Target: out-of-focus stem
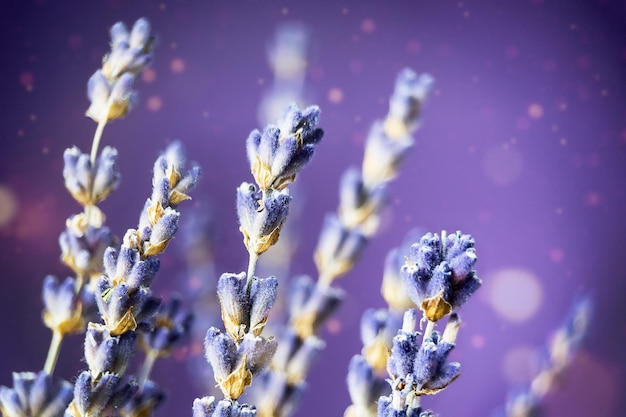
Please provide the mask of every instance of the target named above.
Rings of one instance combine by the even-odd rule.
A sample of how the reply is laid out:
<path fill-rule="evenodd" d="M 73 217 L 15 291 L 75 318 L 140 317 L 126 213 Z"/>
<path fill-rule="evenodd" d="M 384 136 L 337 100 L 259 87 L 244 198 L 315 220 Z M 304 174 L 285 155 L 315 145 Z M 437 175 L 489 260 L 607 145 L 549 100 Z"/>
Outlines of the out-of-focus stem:
<path fill-rule="evenodd" d="M 151 349 L 147 353 L 140 373 L 138 378 L 139 392 L 143 391 L 145 384 L 149 378 L 150 374 L 155 362 L 158 357 L 158 351 Z"/>
<path fill-rule="evenodd" d="M 60 349 L 61 343 L 63 339 L 63 335 L 60 331 L 53 330 L 52 337 L 44 368 L 43 370 L 49 375 L 52 375 L 56 364 Z"/>
<path fill-rule="evenodd" d="M 90 159 L 92 166 L 95 164 L 97 156 L 99 145 L 105 125 L 107 124 L 107 118 L 106 116 L 100 120 L 98 124 L 93 138 L 91 151 L 90 155 Z"/>

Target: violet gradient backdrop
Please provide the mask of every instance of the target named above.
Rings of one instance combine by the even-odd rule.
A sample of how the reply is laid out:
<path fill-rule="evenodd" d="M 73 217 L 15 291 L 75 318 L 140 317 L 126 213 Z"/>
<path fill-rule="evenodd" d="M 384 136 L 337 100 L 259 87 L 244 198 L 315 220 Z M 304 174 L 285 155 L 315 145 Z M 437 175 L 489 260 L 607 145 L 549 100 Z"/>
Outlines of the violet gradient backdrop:
<path fill-rule="evenodd" d="M 595 297 L 596 311 L 585 348 L 577 357 L 560 391 L 547 397 L 546 416 L 617 416 L 626 414 L 624 359 L 626 337 L 624 255 L 626 199 L 626 3 L 622 1 L 307 1 L 3 1 L 0 10 L 1 91 L 0 212 L 9 211 L 8 195 L 18 203 L 14 216 L 0 224 L 0 384 L 10 384 L 11 371 L 38 370 L 43 364 L 50 333 L 41 323 L 40 287 L 45 274 L 67 275 L 59 260 L 57 239 L 66 217 L 79 209 L 62 187 L 62 150 L 74 144 L 87 151 L 96 125 L 86 117 L 86 83 L 107 49 L 109 25 L 120 20 L 130 23 L 140 16 L 148 16 L 159 38 L 152 82 L 139 81 L 140 105 L 125 119 L 106 127 L 103 142 L 119 148 L 120 188 L 102 206 L 116 235 L 133 226 L 149 190 L 151 165 L 159 150 L 178 137 L 205 171 L 194 201 L 197 210 L 209 206 L 214 217 L 216 271 L 242 271 L 247 261 L 234 214 L 234 188 L 242 181 L 251 179 L 245 156 L 245 137 L 257 124 L 258 103 L 272 81 L 265 50 L 278 24 L 293 20 L 307 25 L 312 36 L 306 87 L 321 107 L 326 136 L 314 160 L 298 180 L 303 209 L 293 223 L 298 245 L 291 268 L 294 273 L 314 273 L 311 257 L 324 212 L 336 209 L 338 179 L 347 165 L 360 163 L 363 141 L 371 121 L 385 114 L 395 75 L 405 66 L 433 74 L 437 82 L 416 147 L 391 188 L 392 201 L 379 236 L 369 245 L 361 263 L 338 284 L 346 289 L 347 299 L 332 325 L 323 332 L 328 345 L 310 376 L 310 389 L 301 403 L 300 416 L 340 416 L 349 401 L 344 379 L 350 356 L 359 350 L 358 321 L 364 308 L 384 305 L 378 291 L 384 255 L 400 243 L 409 228 L 461 230 L 475 236 L 479 258 L 477 268 L 486 285 L 461 312 L 464 322 L 453 358 L 461 362 L 464 375 L 447 390 L 423 402 L 442 416 L 487 416 L 503 402 L 511 380 L 524 381 L 524 371 L 512 376 L 502 369 L 511 350 L 542 346 L 552 330 L 560 324 L 575 296 L 589 292 Z M 517 323 L 504 319 L 492 306 L 489 279 L 508 267 L 530 272 L 541 286 L 541 303 L 531 319 Z M 174 359 L 158 362 L 153 375 L 171 395 L 157 415 L 190 415 L 191 400 L 206 393 L 191 382 L 182 359 L 194 353 L 181 349 Z M 163 294 L 176 290 L 189 294 L 180 261 L 180 249 L 166 252 L 155 290 Z M 66 342 L 56 374 L 70 380 L 82 366 L 80 337 Z M 329 101 L 330 89 L 339 89 L 344 96 L 338 104 Z M 525 294 L 510 294 L 512 304 Z M 182 206 L 183 217 L 192 211 Z"/>

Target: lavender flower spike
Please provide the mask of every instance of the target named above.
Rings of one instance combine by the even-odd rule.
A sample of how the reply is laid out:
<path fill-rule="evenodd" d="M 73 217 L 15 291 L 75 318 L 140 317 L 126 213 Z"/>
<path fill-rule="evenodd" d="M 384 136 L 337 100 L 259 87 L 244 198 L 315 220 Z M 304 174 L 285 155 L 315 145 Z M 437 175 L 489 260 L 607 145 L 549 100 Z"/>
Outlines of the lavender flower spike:
<path fill-rule="evenodd" d="M 408 290 L 409 295 L 415 304 L 419 306 L 429 321 L 435 322 L 460 307 L 481 286 L 481 281 L 472 268 L 476 261 L 476 257 L 473 238 L 469 235 L 463 235 L 459 232 L 449 236 L 443 231 L 441 236 L 429 233 L 423 236 L 420 241 L 412 246 L 406 263 L 402 266 L 401 273 Z"/>
<path fill-rule="evenodd" d="M 66 408 L 72 399 L 72 386 L 68 382 L 62 381 L 58 384 L 53 384 L 51 376 L 42 371 L 36 374 L 31 372 L 17 373 L 13 373 L 13 384 L 14 388 L 10 388 L 3 386 L 0 387 L 0 410 L 4 417 L 22 417 L 26 416 L 35 417 L 62 417 Z"/>
<path fill-rule="evenodd" d="M 266 194 L 257 191 L 255 185 L 243 182 L 237 190 L 237 212 L 240 225 L 239 229 L 244 237 L 244 243 L 249 253 L 257 256 L 268 250 L 278 239 L 283 224 L 287 217 L 290 199 L 287 189 L 279 191 L 272 191 Z"/>
<path fill-rule="evenodd" d="M 258 186 L 264 191 L 271 189 L 282 190 L 290 183 L 294 181 L 297 174 L 312 158 L 315 146 L 323 138 L 323 130 L 318 125 L 320 110 L 318 106 L 311 106 L 301 111 L 296 104 L 290 104 L 276 126 L 268 125 L 262 132 L 255 130 L 250 134 L 247 140 L 247 153 L 253 175 Z"/>

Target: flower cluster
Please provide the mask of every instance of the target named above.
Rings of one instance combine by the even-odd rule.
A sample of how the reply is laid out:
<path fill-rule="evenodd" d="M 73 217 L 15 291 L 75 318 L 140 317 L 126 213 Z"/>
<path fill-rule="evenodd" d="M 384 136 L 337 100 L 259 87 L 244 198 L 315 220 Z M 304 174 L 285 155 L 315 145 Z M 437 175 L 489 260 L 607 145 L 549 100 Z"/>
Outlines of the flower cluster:
<path fill-rule="evenodd" d="M 420 396 L 436 393 L 444 389 L 459 376 L 460 365 L 455 362 L 447 362 L 447 356 L 454 347 L 457 333 L 461 322 L 456 314 L 451 315 L 442 335 L 436 331 L 424 336 L 423 341 L 419 342 L 419 332 L 415 331 L 417 320 L 417 314 L 414 309 L 410 309 L 405 313 L 402 327 L 394 338 L 387 366 L 392 393 L 388 396 L 382 396 L 378 401 L 378 416 L 419 415 L 423 412 L 420 406 Z"/>
<path fill-rule="evenodd" d="M 72 397 L 72 385 L 64 381 L 57 384 L 52 383 L 52 378 L 46 371 L 41 371 L 37 373 L 27 372 L 13 373 L 13 384 L 14 388 L 0 387 L 0 410 L 5 417 L 21 417 L 25 416 L 38 417 L 62 417 L 67 405 Z"/>
<path fill-rule="evenodd" d="M 339 305 L 343 297 L 342 291 L 330 286 L 334 280 L 350 271 L 362 253 L 369 239 L 377 230 L 380 213 L 387 201 L 386 183 L 392 179 L 391 174 L 384 177 L 371 174 L 384 169 L 375 164 L 395 164 L 385 168 L 388 172 L 396 168 L 411 146 L 397 146 L 408 141 L 412 144 L 411 132 L 415 130 L 420 115 L 419 111 L 427 93 L 432 87 L 432 77 L 427 75 L 417 76 L 412 70 L 404 70 L 399 76 L 390 103 L 390 110 L 386 120 L 399 120 L 405 134 L 398 136 L 396 123 L 379 121 L 374 124 L 367 139 L 363 166 L 361 170 L 350 167 L 343 176 L 340 184 L 339 197 L 340 202 L 337 213 L 331 213 L 326 216 L 314 255 L 318 278 L 316 282 L 304 277 L 294 282 L 290 305 L 289 329 L 280 334 L 296 335 L 301 339 L 296 341 L 288 337 L 281 337 L 278 350 L 292 352 L 288 357 L 306 358 L 307 370 L 316 355 L 314 351 L 297 352 L 307 346 L 322 346 L 317 334 L 320 327 Z M 293 377 L 289 360 L 275 361 L 267 375 L 262 378 L 263 382 L 255 387 L 254 394 L 261 416 L 288 416 L 294 410 L 296 402 L 303 390 L 306 374 L 298 373 L 298 378 Z M 385 157 L 379 160 L 373 157 L 382 143 L 390 148 L 384 150 Z"/>
<path fill-rule="evenodd" d="M 151 293 L 150 286 L 160 266 L 157 255 L 161 253 L 177 231 L 179 214 L 176 208 L 178 204 L 188 198 L 187 194 L 197 183 L 200 172 L 197 166 L 184 173 L 184 156 L 180 144 L 176 141 L 156 160 L 153 178 L 153 194 L 147 201 L 141 214 L 138 229 L 130 229 L 126 232 L 120 249 L 107 248 L 104 255 L 105 274 L 98 279 L 95 291 L 95 296 L 99 313 L 104 323 L 90 323 L 85 339 L 85 357 L 90 370 L 81 372 L 75 385 L 74 399 L 68 408 L 68 414 L 75 417 L 84 416 L 95 416 L 113 412 L 126 404 L 140 387 L 136 382 L 124 380 L 123 376 L 134 349 L 138 330 L 148 331 L 152 329 L 152 320 L 160 305 L 160 300 Z M 134 401 L 139 406 L 145 405 L 145 401 Z"/>
<path fill-rule="evenodd" d="M 103 123 L 125 116 L 134 104 L 136 94 L 133 89 L 136 76 L 149 65 L 153 57 L 152 53 L 154 38 L 150 33 L 150 25 L 147 19 L 141 18 L 135 22 L 130 33 L 122 21 L 117 23 L 111 28 L 111 52 L 103 58 L 103 67 L 97 70 L 90 78 L 88 84 L 88 96 L 91 102 L 86 114 L 96 122 Z"/>
<path fill-rule="evenodd" d="M 412 246 L 407 261 L 401 270 L 409 295 L 415 304 L 421 308 L 425 318 L 434 323 L 458 308 L 467 301 L 472 294 L 480 287 L 481 281 L 472 268 L 476 261 L 476 257 L 473 238 L 469 235 L 463 235 L 459 232 L 448 236 L 444 230 L 440 236 L 436 234 L 427 234 L 421 238 L 420 242 Z"/>

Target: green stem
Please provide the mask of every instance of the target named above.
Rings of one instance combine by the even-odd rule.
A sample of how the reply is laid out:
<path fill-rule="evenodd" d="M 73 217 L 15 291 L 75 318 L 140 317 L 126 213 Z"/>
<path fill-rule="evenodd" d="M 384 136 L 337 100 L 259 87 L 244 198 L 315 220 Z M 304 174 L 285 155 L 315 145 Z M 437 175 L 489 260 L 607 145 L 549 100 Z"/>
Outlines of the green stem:
<path fill-rule="evenodd" d="M 63 339 L 63 334 L 58 331 L 53 330 L 52 338 L 44 367 L 44 371 L 49 375 L 52 375 L 56 364 L 60 349 L 61 343 Z"/>
<path fill-rule="evenodd" d="M 147 353 L 140 373 L 138 378 L 139 392 L 142 392 L 145 386 L 145 384 L 149 378 L 150 374 L 155 362 L 158 357 L 158 351 L 150 349 Z"/>

